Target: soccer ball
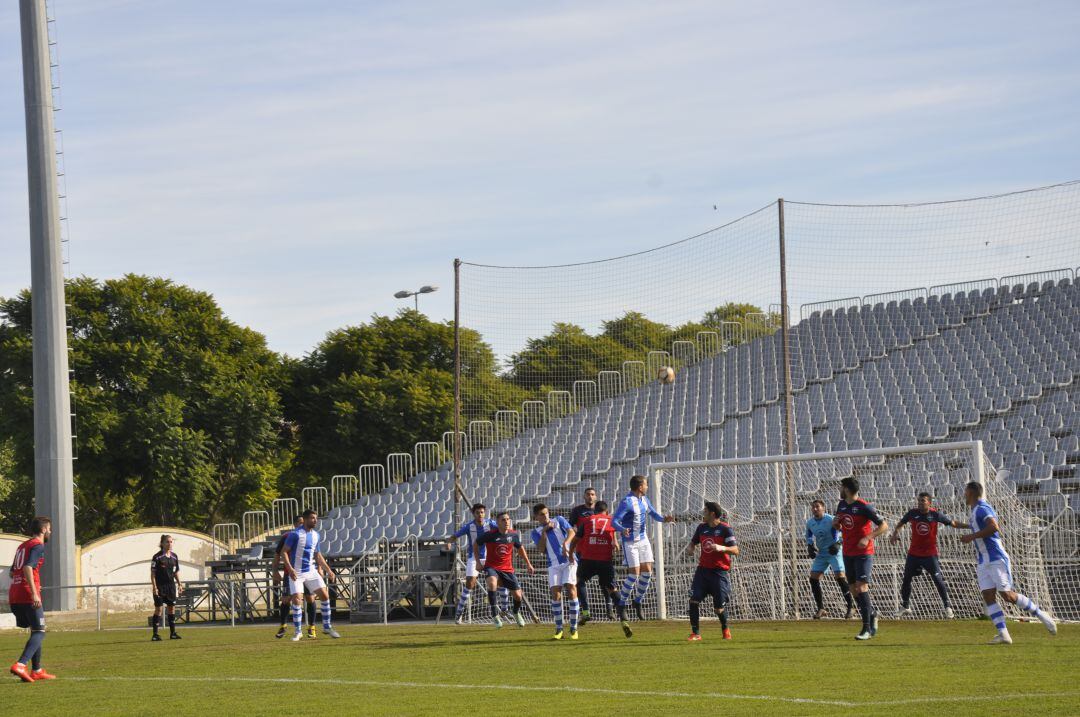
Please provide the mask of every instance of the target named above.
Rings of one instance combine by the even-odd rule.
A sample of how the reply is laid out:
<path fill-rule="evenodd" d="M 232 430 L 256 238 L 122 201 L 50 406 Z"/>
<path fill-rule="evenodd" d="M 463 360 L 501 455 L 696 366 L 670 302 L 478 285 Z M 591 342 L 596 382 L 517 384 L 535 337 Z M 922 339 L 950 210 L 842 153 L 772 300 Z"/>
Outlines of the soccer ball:
<path fill-rule="evenodd" d="M 675 370 L 669 366 L 663 366 L 658 369 L 657 380 L 662 384 L 672 384 L 675 380 Z"/>

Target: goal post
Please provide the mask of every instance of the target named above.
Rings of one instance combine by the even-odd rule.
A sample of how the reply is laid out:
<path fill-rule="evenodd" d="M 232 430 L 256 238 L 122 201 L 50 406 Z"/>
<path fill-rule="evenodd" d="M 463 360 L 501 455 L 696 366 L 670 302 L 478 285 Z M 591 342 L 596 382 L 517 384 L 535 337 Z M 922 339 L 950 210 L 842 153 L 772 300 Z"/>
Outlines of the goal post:
<path fill-rule="evenodd" d="M 898 545 L 888 539 L 903 514 L 915 506 L 917 493 L 930 492 L 934 506 L 951 518 L 967 523 L 970 510 L 964 503 L 963 486 L 970 481 L 982 483 L 986 497 L 1000 516 L 1003 540 L 1012 560 L 1013 577 L 1018 589 L 1052 610 L 1039 538 L 1039 522 L 1017 498 L 1013 488 L 984 457 L 981 440 L 910 446 L 747 458 L 653 464 L 650 469 L 650 496 L 660 512 L 677 516 L 674 524 L 655 523 L 657 596 L 660 619 L 680 618 L 687 614 L 687 597 L 697 557 L 684 553 L 707 500 L 718 502 L 726 513 L 741 548 L 731 573 L 732 597 L 729 606 L 733 620 L 799 619 L 815 612 L 807 582 L 812 562 L 805 549 L 805 523 L 813 500 L 822 500 L 829 514 L 836 510 L 841 479 L 850 476 L 860 480 L 860 496 L 874 505 L 891 529 L 875 541 L 873 584 L 875 604 L 884 616 L 894 616 L 901 606 L 899 596 L 911 527 L 903 528 Z M 982 601 L 975 577 L 974 549 L 959 542 L 965 531 L 939 525 L 938 542 L 942 571 L 950 591 L 951 605 L 959 617 L 982 616 Z M 912 585 L 911 606 L 917 618 L 940 618 L 943 613 L 940 599 L 930 579 L 918 576 Z M 826 608 L 832 617 L 842 617 L 844 602 L 835 581 L 828 575 L 822 577 Z"/>

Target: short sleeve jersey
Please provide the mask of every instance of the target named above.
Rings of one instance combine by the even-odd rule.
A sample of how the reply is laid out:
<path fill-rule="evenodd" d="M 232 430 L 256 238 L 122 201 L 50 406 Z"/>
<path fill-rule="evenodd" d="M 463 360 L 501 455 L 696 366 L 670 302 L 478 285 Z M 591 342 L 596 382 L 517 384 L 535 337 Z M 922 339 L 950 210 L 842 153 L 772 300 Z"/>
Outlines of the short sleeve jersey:
<path fill-rule="evenodd" d="M 831 525 L 835 516 L 825 513 L 820 520 L 811 516 L 806 523 L 806 544 L 813 546 L 820 552 L 828 550 L 831 546 L 840 540 L 840 532 Z"/>
<path fill-rule="evenodd" d="M 611 517 L 605 513 L 589 515 L 581 519 L 576 525 L 575 529 L 579 535 L 576 547 L 578 553 L 583 560 L 593 560 L 611 562 L 613 556 L 615 533 Z"/>
<path fill-rule="evenodd" d="M 724 552 L 716 552 L 710 549 L 712 545 L 736 546 L 737 543 L 731 528 L 727 523 L 721 522 L 712 528 L 706 523 L 699 524 L 691 540 L 692 544 L 700 546 L 699 567 L 708 569 L 729 571 L 731 567 L 731 554 Z"/>
<path fill-rule="evenodd" d="M 179 572 L 179 560 L 175 553 L 162 551 L 158 551 L 153 557 L 151 561 L 151 567 L 155 585 L 159 587 L 167 586 L 175 583 L 175 577 Z"/>
<path fill-rule="evenodd" d="M 549 520 L 550 530 L 538 527 L 531 532 L 533 543 L 543 548 L 550 566 L 563 565 L 569 563 L 569 558 L 563 554 L 562 547 L 571 529 L 570 523 L 560 515 Z"/>
<path fill-rule="evenodd" d="M 481 535 L 476 542 L 482 547 L 487 546 L 484 566 L 503 572 L 513 573 L 513 554 L 516 549 L 521 547 L 520 534 L 512 530 L 502 534 L 499 530 L 494 530 Z"/>
<path fill-rule="evenodd" d="M 866 547 L 859 547 L 858 543 L 861 539 L 870 535 L 874 529 L 872 525 L 880 525 L 884 522 L 872 505 L 860 498 L 850 503 L 840 499 L 836 513 L 840 523 L 843 541 L 843 555 L 848 556 L 862 556 L 874 554 L 874 543 L 871 538 Z"/>
<path fill-rule="evenodd" d="M 999 522 L 999 531 L 985 538 L 978 538 L 972 541 L 977 553 L 977 564 L 983 564 L 998 561 L 1008 561 L 1009 557 L 1002 543 Z M 987 527 L 989 519 L 994 518 L 997 522 L 997 514 L 991 505 L 986 501 L 980 499 L 972 509 L 969 522 L 972 531 L 977 532 Z"/>
<path fill-rule="evenodd" d="M 932 507 L 925 515 L 917 509 L 911 509 L 899 520 L 899 525 L 911 522 L 911 541 L 908 550 L 908 554 L 914 557 L 932 557 L 938 555 L 937 534 L 939 524 L 951 524 L 951 519 Z"/>
<path fill-rule="evenodd" d="M 455 538 L 467 537 L 466 557 L 470 559 L 474 558 L 474 544 L 480 536 L 489 531 L 497 529 L 497 522 L 490 518 L 478 524 L 475 519 L 470 521 L 459 528 L 454 534 Z M 482 544 L 479 549 L 480 554 L 478 559 L 483 560 L 485 557 L 485 548 Z"/>
<path fill-rule="evenodd" d="M 309 530 L 301 527 L 294 530 L 286 536 L 284 549 L 288 551 L 290 564 L 298 574 L 317 572 L 317 562 L 316 557 L 320 549 L 320 536 L 317 530 Z"/>
<path fill-rule="evenodd" d="M 576 528 L 582 519 L 586 518 L 596 513 L 595 507 L 589 507 L 584 504 L 580 504 L 572 509 L 569 518 L 569 523 Z"/>
<path fill-rule="evenodd" d="M 9 604 L 28 604 L 33 602 L 33 592 L 26 582 L 24 570 L 25 566 L 32 566 L 34 583 L 37 588 L 37 594 L 41 596 L 40 569 L 44 562 L 44 552 L 45 546 L 41 540 L 34 538 L 22 543 L 16 550 L 11 570 L 12 581 L 9 590 Z"/>

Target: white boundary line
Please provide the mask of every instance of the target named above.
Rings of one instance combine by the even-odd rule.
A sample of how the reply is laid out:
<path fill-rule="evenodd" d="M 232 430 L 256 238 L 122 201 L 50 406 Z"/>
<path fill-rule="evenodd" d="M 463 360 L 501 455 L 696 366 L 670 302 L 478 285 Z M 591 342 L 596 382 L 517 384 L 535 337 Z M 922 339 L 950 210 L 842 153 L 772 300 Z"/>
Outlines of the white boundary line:
<path fill-rule="evenodd" d="M 457 683 L 304 678 L 272 678 L 227 676 L 219 677 L 169 676 L 104 676 L 98 677 L 76 676 L 60 678 L 65 681 L 96 682 L 171 682 L 330 685 L 390 688 L 450 689 L 471 691 L 482 690 L 525 692 L 592 694 L 615 696 L 636 696 L 661 698 L 708 699 L 741 700 L 846 707 L 896 706 L 956 702 L 981 702 L 1017 699 L 1039 699 L 1061 697 L 1080 697 L 1080 691 L 1066 692 L 1033 692 L 964 696 L 932 696 L 891 700 L 852 701 L 762 695 L 701 692 L 630 690 L 566 686 L 510 685 L 488 685 Z"/>

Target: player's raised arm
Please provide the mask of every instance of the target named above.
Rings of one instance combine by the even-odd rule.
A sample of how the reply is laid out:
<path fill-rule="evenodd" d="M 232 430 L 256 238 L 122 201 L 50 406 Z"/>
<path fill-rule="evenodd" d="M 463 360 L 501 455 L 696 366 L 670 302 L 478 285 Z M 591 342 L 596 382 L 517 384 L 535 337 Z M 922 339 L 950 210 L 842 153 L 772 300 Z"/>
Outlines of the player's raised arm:
<path fill-rule="evenodd" d="M 899 536 L 899 532 L 904 525 L 910 521 L 912 512 L 910 509 L 898 522 L 891 534 L 890 537 L 891 542 L 898 543 L 900 539 Z"/>
<path fill-rule="evenodd" d="M 995 516 L 987 516 L 984 520 L 984 528 L 964 535 L 960 537 L 961 542 L 967 544 L 972 542 L 977 539 L 982 539 L 990 537 L 999 531 L 999 527 Z"/>
<path fill-rule="evenodd" d="M 646 497 L 644 500 L 648 515 L 658 522 L 663 522 L 668 523 L 675 522 L 676 518 L 672 515 L 664 516 L 655 509 L 650 500 Z"/>

